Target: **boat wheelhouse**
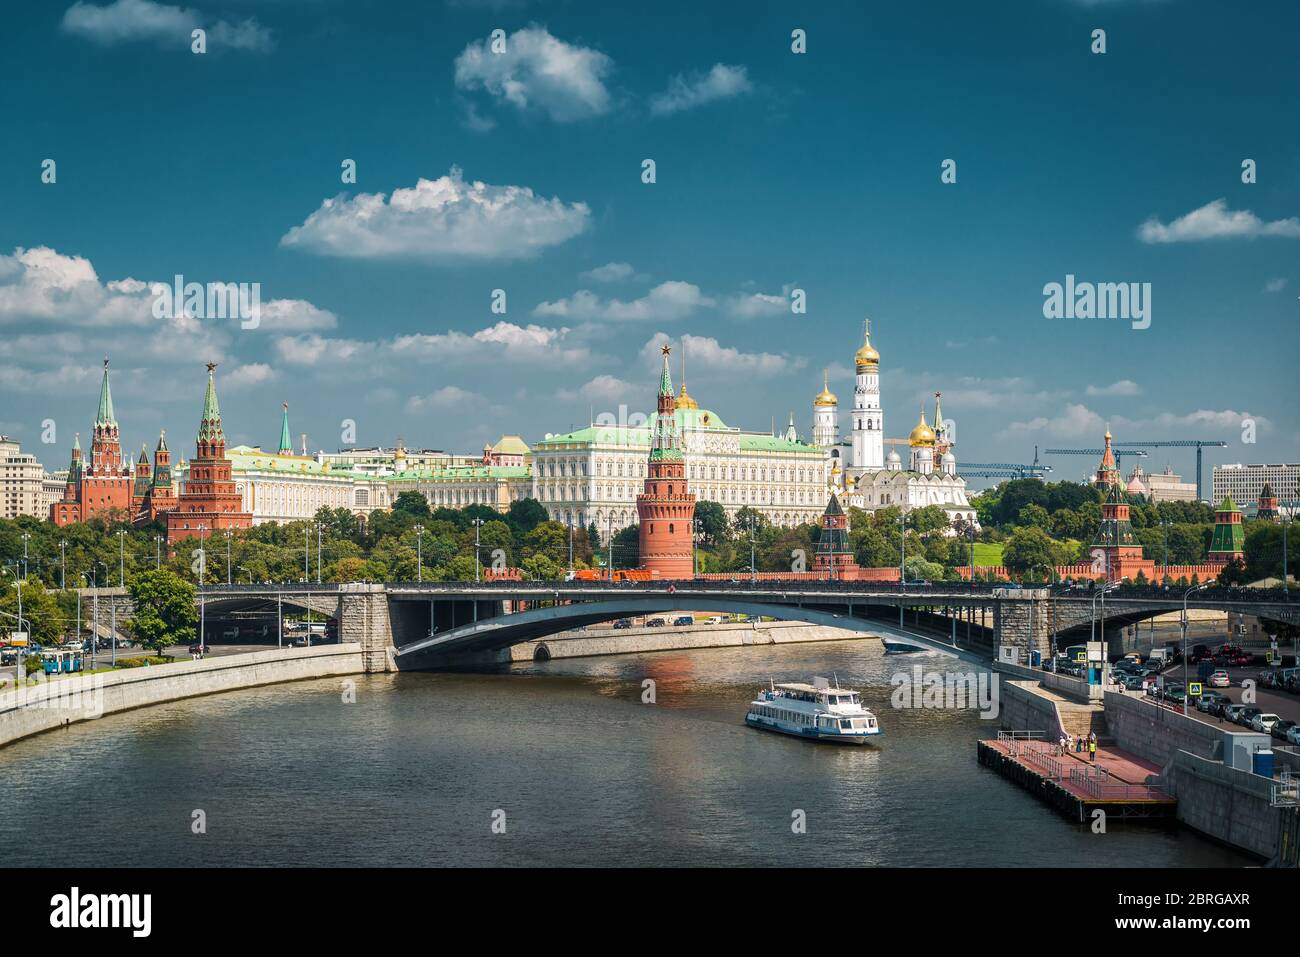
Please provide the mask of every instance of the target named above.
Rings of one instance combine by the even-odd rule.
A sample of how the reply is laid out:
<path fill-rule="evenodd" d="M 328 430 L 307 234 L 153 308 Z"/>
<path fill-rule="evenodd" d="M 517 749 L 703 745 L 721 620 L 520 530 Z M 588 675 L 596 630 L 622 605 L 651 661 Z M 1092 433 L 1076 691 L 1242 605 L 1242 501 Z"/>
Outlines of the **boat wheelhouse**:
<path fill-rule="evenodd" d="M 772 684 L 752 701 L 745 719 L 748 725 L 808 739 L 853 744 L 865 744 L 869 739 L 882 733 L 875 715 L 863 707 L 858 692 L 831 686 L 825 679 L 817 678 L 813 684 L 795 683 Z"/>

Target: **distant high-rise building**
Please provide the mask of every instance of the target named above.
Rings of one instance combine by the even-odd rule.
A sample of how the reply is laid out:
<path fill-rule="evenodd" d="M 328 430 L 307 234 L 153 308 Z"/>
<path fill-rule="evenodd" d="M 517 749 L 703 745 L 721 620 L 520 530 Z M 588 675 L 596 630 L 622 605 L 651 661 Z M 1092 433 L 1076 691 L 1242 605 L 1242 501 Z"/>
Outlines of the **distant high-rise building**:
<path fill-rule="evenodd" d="M 21 515 L 47 517 L 49 513 L 48 505 L 42 506 L 45 502 L 44 483 L 47 477 L 42 465 L 31 453 L 23 453 L 19 443 L 5 436 L 0 436 L 0 518 L 14 519 Z"/>
<path fill-rule="evenodd" d="M 1279 500 L 1279 511 L 1291 515 L 1295 514 L 1295 501 L 1300 498 L 1300 464 L 1228 464 L 1214 466 L 1212 473 L 1213 500 L 1219 502 L 1228 497 L 1239 502 L 1257 502 L 1266 483 Z"/>

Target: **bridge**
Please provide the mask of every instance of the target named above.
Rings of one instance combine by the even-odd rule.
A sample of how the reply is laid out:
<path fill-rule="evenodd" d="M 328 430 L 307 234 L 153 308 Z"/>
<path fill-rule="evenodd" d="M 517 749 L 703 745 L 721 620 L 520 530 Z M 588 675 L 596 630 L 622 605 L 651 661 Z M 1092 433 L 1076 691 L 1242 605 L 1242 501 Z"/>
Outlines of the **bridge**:
<path fill-rule="evenodd" d="M 1124 586 L 1101 599 L 1098 589 L 1060 586 L 1023 588 L 1003 584 L 957 583 L 915 584 L 820 581 L 751 581 L 739 577 L 734 580 L 636 583 L 519 581 L 395 583 L 205 585 L 197 592 L 207 617 L 267 615 L 288 610 L 309 611 L 336 621 L 340 640 L 360 643 L 370 671 L 432 669 L 523 642 L 618 618 L 692 611 L 748 614 L 853 630 L 908 641 L 945 654 L 987 662 L 997 646 L 1015 648 L 1022 662 L 1035 650 L 1048 655 L 1055 634 L 1059 646 L 1075 643 L 1096 629 L 1115 653 L 1124 652 L 1122 629 L 1143 620 L 1183 609 L 1183 590 L 1153 586 Z M 1188 595 L 1187 607 L 1248 615 L 1300 625 L 1300 596 L 1283 591 L 1213 586 Z M 130 615 L 129 598 L 121 589 L 98 589 L 99 601 L 118 603 L 119 621 Z M 96 591 L 85 589 L 82 607 Z"/>

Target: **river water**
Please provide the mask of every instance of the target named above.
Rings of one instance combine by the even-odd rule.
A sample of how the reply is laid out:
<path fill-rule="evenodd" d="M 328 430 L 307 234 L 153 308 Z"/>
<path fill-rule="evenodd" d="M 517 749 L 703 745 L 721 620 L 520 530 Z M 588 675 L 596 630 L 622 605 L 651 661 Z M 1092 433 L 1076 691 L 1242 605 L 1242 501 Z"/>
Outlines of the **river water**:
<path fill-rule="evenodd" d="M 976 762 L 976 740 L 997 730 L 972 710 L 892 708 L 890 676 L 919 662 L 943 669 L 939 656 L 885 656 L 875 640 L 826 643 L 659 653 L 517 665 L 494 673 L 376 675 L 353 678 L 355 701 L 345 701 L 348 679 L 318 680 L 212 696 L 111 716 L 19 742 L 0 751 L 7 810 L 0 818 L 0 844 L 34 864 L 83 866 L 184 865 L 696 865 L 1117 866 L 1241 865 L 1250 860 L 1184 830 L 1113 825 L 1105 835 L 1080 828 Z M 746 703 L 769 676 L 795 681 L 835 673 L 843 686 L 859 688 L 887 732 L 877 747 L 851 748 L 809 743 L 743 726 Z M 642 703 L 644 679 L 653 679 L 655 704 Z M 799 812 L 807 827 L 803 834 L 791 828 Z"/>

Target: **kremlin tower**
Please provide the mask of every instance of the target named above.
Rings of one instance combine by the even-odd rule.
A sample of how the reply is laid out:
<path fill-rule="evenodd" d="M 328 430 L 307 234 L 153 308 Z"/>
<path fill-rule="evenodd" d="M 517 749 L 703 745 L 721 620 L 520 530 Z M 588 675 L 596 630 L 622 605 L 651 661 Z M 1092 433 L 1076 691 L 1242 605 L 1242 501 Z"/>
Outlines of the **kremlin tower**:
<path fill-rule="evenodd" d="M 133 479 L 130 468 L 123 461 L 118 424 L 114 416 L 109 377 L 109 359 L 104 359 L 99 406 L 94 425 L 89 467 L 83 465 L 78 437 L 74 446 L 68 479 L 62 500 L 51 505 L 50 520 L 58 525 L 84 522 L 97 515 L 109 515 L 117 511 L 121 518 L 129 520 L 132 516 Z"/>
<path fill-rule="evenodd" d="M 814 571 L 818 578 L 830 580 L 856 580 L 860 574 L 860 570 L 854 559 L 853 551 L 849 543 L 847 517 L 836 494 L 832 492 L 822 518 L 814 556 Z"/>
<path fill-rule="evenodd" d="M 864 320 L 864 333 L 863 346 L 855 353 L 855 366 L 856 372 L 853 416 L 851 465 L 855 472 L 873 469 L 880 469 L 884 466 L 883 439 L 883 416 L 880 403 L 879 354 L 870 343 L 870 320 Z"/>
<path fill-rule="evenodd" d="M 1095 487 L 1104 490 L 1123 485 L 1121 477 L 1112 448 L 1112 436 L 1108 428 L 1104 438 L 1105 445 L 1094 483 Z"/>
<path fill-rule="evenodd" d="M 1227 496 L 1216 510 L 1215 517 L 1215 526 L 1208 552 L 1208 563 L 1225 565 L 1244 560 L 1244 537 L 1243 514 L 1231 497 Z"/>
<path fill-rule="evenodd" d="M 670 349 L 666 344 L 662 349 L 663 363 L 644 490 L 637 498 L 641 566 L 662 579 L 691 579 L 694 573 L 693 536 L 695 496 L 688 491 L 684 458 L 677 426 L 676 403 L 669 370 Z"/>
<path fill-rule="evenodd" d="M 1270 483 L 1265 482 L 1260 494 L 1257 505 L 1256 519 L 1275 523 L 1279 521 L 1279 504 L 1278 499 L 1274 494 Z"/>
<path fill-rule="evenodd" d="M 166 514 L 168 544 L 193 535 L 205 537 L 218 530 L 252 527 L 252 515 L 242 510 L 242 499 L 232 479 L 232 465 L 225 455 L 225 440 L 214 382 L 215 363 L 207 363 L 208 383 L 196 445 L 196 453 L 189 465 L 185 486 L 179 497 L 176 509 Z"/>
<path fill-rule="evenodd" d="M 155 452 L 151 478 L 142 505 L 137 517 L 138 524 L 156 520 L 161 514 L 175 509 L 177 504 L 176 492 L 172 479 L 170 460 L 170 451 L 165 443 L 165 429 L 160 435 Z"/>

